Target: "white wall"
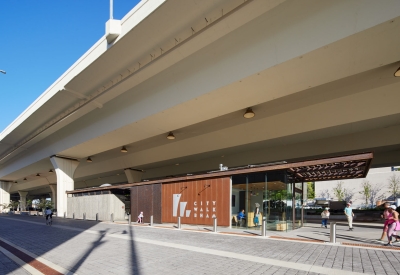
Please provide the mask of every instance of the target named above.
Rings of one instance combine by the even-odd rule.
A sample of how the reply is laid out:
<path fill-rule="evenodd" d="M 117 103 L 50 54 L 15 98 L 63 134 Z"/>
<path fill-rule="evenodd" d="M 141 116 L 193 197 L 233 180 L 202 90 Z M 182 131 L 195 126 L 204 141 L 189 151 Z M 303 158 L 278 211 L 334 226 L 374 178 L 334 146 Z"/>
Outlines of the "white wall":
<path fill-rule="evenodd" d="M 98 219 L 100 220 L 109 221 L 112 213 L 114 214 L 114 220 L 125 220 L 125 205 L 116 195 L 112 194 L 105 194 L 101 195 L 96 195 L 73 197 L 67 197 L 67 217 L 72 218 L 74 212 L 76 219 L 83 219 L 83 213 L 86 213 L 86 219 L 91 220 L 96 220 L 96 213 L 98 213 Z"/>
<path fill-rule="evenodd" d="M 358 193 L 362 191 L 361 183 L 366 180 L 370 182 L 374 186 L 378 186 L 380 190 L 380 194 L 384 195 L 387 199 L 391 194 L 388 188 L 389 183 L 389 179 L 392 175 L 396 175 L 400 178 L 400 171 L 391 171 L 391 167 L 387 167 L 383 168 L 379 168 L 371 169 L 370 170 L 366 178 L 345 180 L 340 180 L 343 182 L 343 186 L 347 189 L 352 189 L 355 194 L 352 200 L 355 207 L 360 206 L 364 203 L 363 196 Z M 315 182 L 315 195 L 317 198 L 320 197 L 320 192 L 323 190 L 328 189 L 332 198 L 335 199 L 332 189 L 336 186 L 339 180 L 332 181 Z"/>

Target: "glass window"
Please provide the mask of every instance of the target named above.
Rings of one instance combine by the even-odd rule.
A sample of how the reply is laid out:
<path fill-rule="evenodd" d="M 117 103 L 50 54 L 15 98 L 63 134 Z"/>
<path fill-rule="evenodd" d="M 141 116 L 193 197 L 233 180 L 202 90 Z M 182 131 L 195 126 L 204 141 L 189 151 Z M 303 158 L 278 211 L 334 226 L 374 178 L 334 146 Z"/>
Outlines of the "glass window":
<path fill-rule="evenodd" d="M 303 201 L 303 185 L 289 182 L 286 170 L 278 170 L 259 173 L 254 173 L 243 175 L 238 175 L 232 176 L 232 192 L 231 203 L 232 225 L 238 228 L 243 228 L 256 230 L 260 230 L 263 221 L 266 221 L 267 230 L 282 231 L 286 231 L 293 228 L 293 218 L 297 221 L 301 212 L 297 213 L 293 205 L 302 205 Z M 294 190 L 297 197 L 293 197 L 293 190 Z"/>

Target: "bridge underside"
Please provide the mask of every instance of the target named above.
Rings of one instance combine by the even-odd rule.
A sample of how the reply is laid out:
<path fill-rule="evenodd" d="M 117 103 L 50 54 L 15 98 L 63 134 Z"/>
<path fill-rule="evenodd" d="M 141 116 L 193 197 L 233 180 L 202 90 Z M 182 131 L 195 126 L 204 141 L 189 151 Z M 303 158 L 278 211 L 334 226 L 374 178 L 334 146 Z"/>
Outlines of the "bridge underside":
<path fill-rule="evenodd" d="M 185 0 L 165 3 L 90 64 L 61 86 L 59 90 L 18 128 L 3 139 L 0 148 L 3 157 L 11 148 L 18 147 L 12 155 L 0 161 L 0 179 L 15 182 L 11 188 L 11 194 L 23 190 L 35 197 L 50 192 L 49 183 L 57 183 L 56 173 L 49 172 L 53 167 L 49 157 L 55 155 L 70 157 L 81 161 L 74 174 L 75 188 L 93 187 L 106 183 L 125 183 L 129 181 L 124 169 L 131 168 L 142 171 L 141 180 L 146 180 L 218 169 L 221 164 L 231 167 L 279 161 L 291 161 L 372 152 L 374 156 L 371 167 L 400 165 L 400 79 L 392 76 L 400 65 L 400 4 L 393 1 L 361 5 L 356 1 L 331 2 L 313 1 L 306 5 L 295 1 L 250 1 L 241 7 L 242 1 L 217 1 L 220 6 L 237 4 L 238 8 L 214 24 L 205 23 L 204 14 L 221 11 L 220 7 L 203 2 Z M 21 147 L 15 145 L 85 101 L 98 91 L 102 93 L 92 102 L 69 114 L 62 120 Z M 178 28 L 167 24 L 167 15 L 183 14 Z M 150 35 L 143 30 L 144 26 L 156 26 L 157 36 Z M 245 119 L 243 115 L 247 107 L 252 107 L 256 117 Z M 159 45 L 167 45 L 170 38 L 172 45 L 169 52 L 162 52 Z M 197 21 L 204 25 L 202 31 L 190 29 Z M 165 139 L 170 130 L 175 135 L 175 140 Z M 145 57 L 152 59 L 147 63 L 143 62 Z M 128 152 L 120 152 L 123 145 Z M 94 162 L 85 162 L 89 156 Z M 198 14 L 192 9 L 197 5 Z M 47 119 L 40 119 L 47 112 Z"/>

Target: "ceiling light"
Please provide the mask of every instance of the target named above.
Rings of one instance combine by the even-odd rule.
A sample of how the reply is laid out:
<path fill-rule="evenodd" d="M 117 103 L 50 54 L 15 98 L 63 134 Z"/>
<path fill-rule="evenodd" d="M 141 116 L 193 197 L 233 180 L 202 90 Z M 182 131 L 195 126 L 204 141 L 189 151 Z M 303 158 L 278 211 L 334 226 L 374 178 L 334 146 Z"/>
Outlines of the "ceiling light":
<path fill-rule="evenodd" d="M 90 163 L 91 161 L 92 163 L 92 161 L 91 157 L 88 157 L 86 161 Z"/>
<path fill-rule="evenodd" d="M 179 163 L 174 164 L 177 166 L 179 166 Z"/>
<path fill-rule="evenodd" d="M 14 183 L 17 183 L 17 181 L 14 181 Z"/>
<path fill-rule="evenodd" d="M 49 173 L 53 173 L 54 172 L 51 168 L 49 171 Z"/>
<path fill-rule="evenodd" d="M 167 139 L 172 140 L 176 139 L 175 138 L 175 137 L 172 132 L 169 132 L 168 137 L 167 135 Z"/>
<path fill-rule="evenodd" d="M 128 151 L 125 146 L 123 146 L 120 151 L 124 153 L 128 152 Z"/>
<path fill-rule="evenodd" d="M 22 179 L 25 181 L 28 179 L 26 178 Z"/>
<path fill-rule="evenodd" d="M 243 116 L 248 119 L 248 118 L 252 118 L 256 115 L 255 114 L 252 110 L 252 108 L 247 108 L 247 109 L 244 115 Z"/>
<path fill-rule="evenodd" d="M 40 177 L 40 174 L 38 173 L 37 172 L 36 177 Z"/>
<path fill-rule="evenodd" d="M 395 77 L 400 77 L 400 66 L 394 74 Z"/>

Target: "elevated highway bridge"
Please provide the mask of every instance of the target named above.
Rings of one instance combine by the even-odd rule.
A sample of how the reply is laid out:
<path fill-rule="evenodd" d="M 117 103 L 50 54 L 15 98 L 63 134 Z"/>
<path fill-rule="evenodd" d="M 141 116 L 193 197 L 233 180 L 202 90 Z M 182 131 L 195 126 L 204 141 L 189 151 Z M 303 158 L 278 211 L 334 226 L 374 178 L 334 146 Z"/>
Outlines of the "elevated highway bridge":
<path fill-rule="evenodd" d="M 7 202 L 10 194 L 19 194 L 21 199 L 52 195 L 61 214 L 66 208 L 66 191 L 109 183 L 124 183 L 217 169 L 221 163 L 229 167 L 269 162 L 298 160 L 366 152 L 374 152 L 373 168 L 400 164 L 400 78 L 393 77 L 400 64 L 400 2 L 395 0 L 379 1 L 354 1 L 216 0 L 143 0 L 120 21 L 121 31 L 118 37 L 110 43 L 103 37 L 0 134 L 0 155 L 1 203 Z M 249 107 L 256 116 L 247 119 L 243 116 Z M 166 139 L 170 131 L 175 139 Z"/>

